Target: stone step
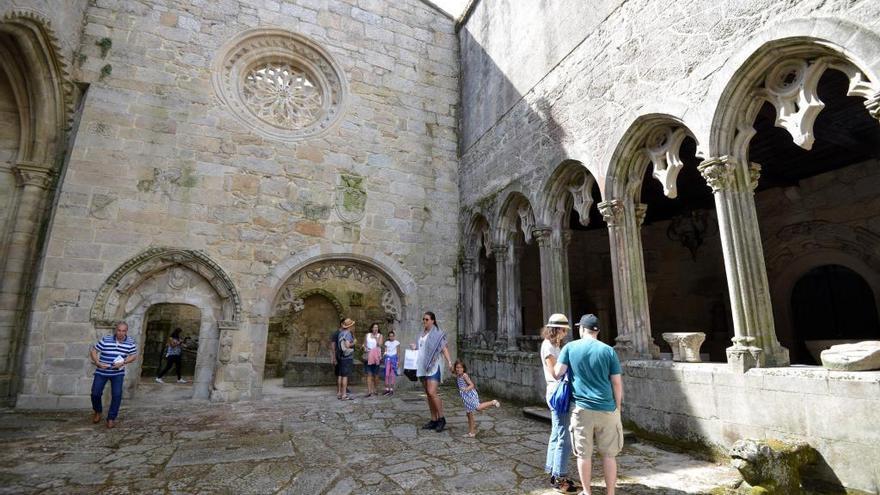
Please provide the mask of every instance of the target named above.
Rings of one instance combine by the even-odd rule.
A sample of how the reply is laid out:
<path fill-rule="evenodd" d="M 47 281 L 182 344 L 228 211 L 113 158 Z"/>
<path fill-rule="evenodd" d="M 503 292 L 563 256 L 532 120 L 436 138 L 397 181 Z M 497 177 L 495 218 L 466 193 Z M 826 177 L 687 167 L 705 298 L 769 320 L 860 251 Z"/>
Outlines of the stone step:
<path fill-rule="evenodd" d="M 551 420 L 551 414 L 549 408 L 537 406 L 526 406 L 521 409 L 524 417 L 537 420 L 544 421 L 549 423 Z M 636 435 L 630 430 L 624 428 L 623 431 L 624 437 L 624 441 L 628 443 L 637 441 Z"/>

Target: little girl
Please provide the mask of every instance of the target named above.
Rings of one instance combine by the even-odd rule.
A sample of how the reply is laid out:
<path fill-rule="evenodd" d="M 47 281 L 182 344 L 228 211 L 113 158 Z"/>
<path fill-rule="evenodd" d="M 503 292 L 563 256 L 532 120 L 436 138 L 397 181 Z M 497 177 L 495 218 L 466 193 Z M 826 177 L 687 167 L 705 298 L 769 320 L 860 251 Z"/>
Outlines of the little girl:
<path fill-rule="evenodd" d="M 385 349 L 384 355 L 385 359 L 385 390 L 383 395 L 393 395 L 397 371 L 398 361 L 398 347 L 400 342 L 395 340 L 395 334 L 392 329 L 388 334 L 388 340 L 384 341 Z"/>
<path fill-rule="evenodd" d="M 497 408 L 500 407 L 500 402 L 496 400 L 489 401 L 481 403 L 474 383 L 467 374 L 465 365 L 461 360 L 457 360 L 454 364 L 453 369 L 457 379 L 457 385 L 467 413 L 469 432 L 463 436 L 471 438 L 476 437 L 476 427 L 474 413 L 476 411 L 482 411 L 493 406 Z"/>

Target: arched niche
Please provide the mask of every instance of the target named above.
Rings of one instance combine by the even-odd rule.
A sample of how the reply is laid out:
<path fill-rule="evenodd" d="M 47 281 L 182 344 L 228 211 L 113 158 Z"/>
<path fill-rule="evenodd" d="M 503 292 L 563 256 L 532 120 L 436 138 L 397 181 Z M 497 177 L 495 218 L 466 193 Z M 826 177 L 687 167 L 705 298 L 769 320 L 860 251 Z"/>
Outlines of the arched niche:
<path fill-rule="evenodd" d="M 99 336 L 110 332 L 116 321 L 124 320 L 129 326 L 129 334 L 142 349 L 144 342 L 144 319 L 150 307 L 157 304 L 187 304 L 197 307 L 201 312 L 201 324 L 192 398 L 211 399 L 214 388 L 218 365 L 225 361 L 221 352 L 221 339 L 231 340 L 231 336 L 222 336 L 221 331 L 237 329 L 241 315 L 240 297 L 231 280 L 221 268 L 204 254 L 198 251 L 170 248 L 152 248 L 126 262 L 110 275 L 99 291 L 91 312 L 92 321 Z M 130 395 L 135 393 L 141 365 L 137 360 L 126 375 L 125 392 Z"/>

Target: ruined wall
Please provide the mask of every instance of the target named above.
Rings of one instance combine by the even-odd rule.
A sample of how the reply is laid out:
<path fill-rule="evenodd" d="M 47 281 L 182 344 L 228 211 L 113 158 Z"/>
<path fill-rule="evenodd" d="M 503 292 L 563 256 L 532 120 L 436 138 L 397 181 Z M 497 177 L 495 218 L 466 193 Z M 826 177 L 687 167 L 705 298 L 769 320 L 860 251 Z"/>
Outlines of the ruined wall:
<path fill-rule="evenodd" d="M 456 154 L 457 48 L 451 20 L 418 0 L 394 3 L 371 1 L 234 2 L 177 2 L 155 1 L 98 2 L 89 8 L 81 52 L 86 55 L 77 77 L 91 83 L 49 240 L 32 317 L 21 406 L 57 407 L 58 398 L 83 391 L 47 387 L 51 375 L 73 373 L 89 376 L 81 346 L 96 338 L 89 314 L 97 290 L 114 269 L 151 245 L 201 250 L 230 276 L 242 299 L 241 327 L 233 335 L 224 379 L 235 386 L 223 392 L 223 400 L 257 397 L 261 382 L 269 313 L 255 308 L 269 306 L 282 281 L 269 275 L 287 260 L 306 252 L 384 258 L 384 265 L 411 277 L 406 303 L 413 305 L 403 326 L 416 329 L 420 303 L 430 304 L 455 334 L 456 286 L 453 269 L 456 257 L 458 203 Z M 238 35 L 258 27 L 255 36 L 268 36 L 281 52 L 290 53 L 292 43 L 316 68 L 309 75 L 326 90 L 310 136 L 272 126 L 264 115 L 242 113 L 244 95 L 217 93 L 238 74 L 230 56 L 248 56 Z M 113 46 L 103 59 L 96 42 L 107 37 Z M 302 37 L 274 36 L 271 27 L 291 31 Z"/>

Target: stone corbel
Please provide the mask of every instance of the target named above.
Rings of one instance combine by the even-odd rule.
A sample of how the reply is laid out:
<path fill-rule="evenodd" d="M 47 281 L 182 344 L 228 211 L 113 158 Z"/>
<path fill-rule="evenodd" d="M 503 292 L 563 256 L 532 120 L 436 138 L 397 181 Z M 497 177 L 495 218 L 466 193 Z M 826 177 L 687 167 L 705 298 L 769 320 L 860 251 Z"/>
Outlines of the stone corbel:
<path fill-rule="evenodd" d="M 639 203 L 634 206 L 636 220 L 638 225 L 641 226 L 645 219 L 648 207 L 648 205 L 643 203 Z"/>

